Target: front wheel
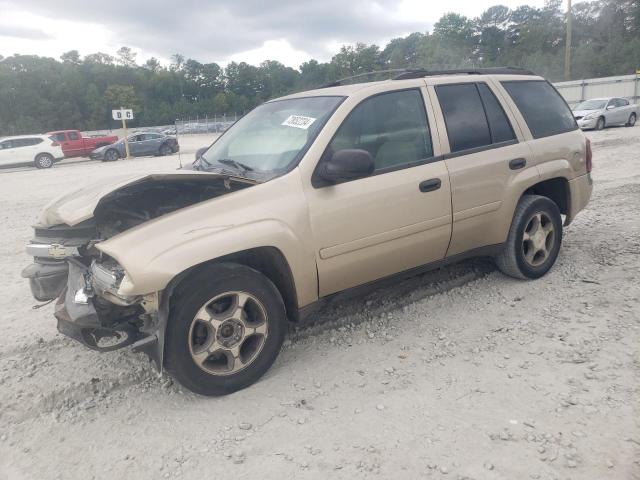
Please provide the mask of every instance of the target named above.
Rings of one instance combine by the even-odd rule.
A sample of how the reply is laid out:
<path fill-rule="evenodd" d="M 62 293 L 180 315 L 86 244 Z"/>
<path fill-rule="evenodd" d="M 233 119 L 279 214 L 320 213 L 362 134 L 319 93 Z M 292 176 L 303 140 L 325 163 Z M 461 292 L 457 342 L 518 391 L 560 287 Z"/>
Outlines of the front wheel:
<path fill-rule="evenodd" d="M 521 279 L 536 279 L 546 274 L 556 261 L 560 249 L 562 238 L 562 219 L 557 205 L 550 198 L 534 195 L 526 195 L 521 198 L 516 208 L 506 243 L 501 253 L 495 258 L 497 266 L 504 274 Z"/>
<path fill-rule="evenodd" d="M 595 129 L 598 130 L 603 130 L 605 127 L 605 121 L 604 117 L 599 117 L 601 118 L 598 118 Z"/>
<path fill-rule="evenodd" d="M 637 119 L 635 113 L 632 113 L 629 118 L 627 123 L 626 124 L 627 127 L 633 127 L 635 124 Z"/>
<path fill-rule="evenodd" d="M 54 162 L 54 158 L 51 154 L 45 153 L 41 153 L 36 156 L 34 162 L 35 166 L 40 169 L 44 169 L 53 167 Z"/>
<path fill-rule="evenodd" d="M 120 156 L 117 150 L 113 149 L 110 149 L 105 152 L 103 161 L 109 161 L 109 162 L 118 160 Z"/>
<path fill-rule="evenodd" d="M 268 370 L 275 360 L 283 343 L 286 326 L 286 314 L 283 300 L 275 285 L 264 275 L 246 266 L 232 263 L 221 263 L 212 266 L 184 281 L 177 290 L 176 299 L 172 304 L 166 333 L 166 367 L 180 383 L 193 392 L 210 396 L 229 394 L 253 384 Z"/>

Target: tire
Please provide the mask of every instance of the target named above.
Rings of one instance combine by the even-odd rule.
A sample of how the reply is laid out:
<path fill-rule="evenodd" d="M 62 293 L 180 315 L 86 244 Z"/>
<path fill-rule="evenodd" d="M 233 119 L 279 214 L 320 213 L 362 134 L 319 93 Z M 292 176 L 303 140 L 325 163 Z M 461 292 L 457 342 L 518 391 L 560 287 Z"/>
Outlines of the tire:
<path fill-rule="evenodd" d="M 605 127 L 605 118 L 603 117 L 599 117 L 596 124 L 595 129 L 596 130 L 603 130 Z"/>
<path fill-rule="evenodd" d="M 108 149 L 104 154 L 103 162 L 107 162 L 116 161 L 120 158 L 119 152 L 117 150 L 113 149 Z"/>
<path fill-rule="evenodd" d="M 35 156 L 34 163 L 37 169 L 44 169 L 51 168 L 55 161 L 54 157 L 48 153 L 41 153 Z"/>
<path fill-rule="evenodd" d="M 166 156 L 172 154 L 172 150 L 171 146 L 165 143 L 166 144 L 162 144 L 159 150 L 159 155 L 162 156 Z"/>
<path fill-rule="evenodd" d="M 232 263 L 214 264 L 186 279 L 179 286 L 171 305 L 165 340 L 165 367 L 186 388 L 198 394 L 209 396 L 225 395 L 247 387 L 257 381 L 271 366 L 278 355 L 282 345 L 287 325 L 284 303 L 279 291 L 269 279 L 257 271 L 246 266 Z"/>
<path fill-rule="evenodd" d="M 560 250 L 562 239 L 562 219 L 558 207 L 553 201 L 546 197 L 534 195 L 524 195 L 520 200 L 516 208 L 506 243 L 501 253 L 496 256 L 495 261 L 500 271 L 509 276 L 520 279 L 534 279 L 539 278 L 546 274 L 555 262 Z M 537 232 L 539 226 L 541 234 Z"/>
<path fill-rule="evenodd" d="M 635 113 L 632 113 L 629 118 L 627 123 L 626 124 L 627 127 L 632 127 L 635 125 L 637 118 Z"/>

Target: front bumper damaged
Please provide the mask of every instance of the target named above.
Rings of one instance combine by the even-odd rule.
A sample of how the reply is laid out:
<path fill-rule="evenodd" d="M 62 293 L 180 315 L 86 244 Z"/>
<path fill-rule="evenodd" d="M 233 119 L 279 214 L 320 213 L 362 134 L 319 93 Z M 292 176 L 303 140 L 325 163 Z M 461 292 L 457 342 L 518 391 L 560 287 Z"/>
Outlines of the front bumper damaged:
<path fill-rule="evenodd" d="M 56 303 L 54 315 L 58 322 L 58 331 L 80 342 L 91 349 L 104 352 L 116 350 L 133 344 L 139 339 L 135 328 L 128 323 L 124 322 L 117 324 L 106 326 L 101 322 L 91 297 L 91 289 L 87 281 L 90 274 L 89 270 L 81 264 L 71 261 L 69 265 L 68 284 Z"/>
<path fill-rule="evenodd" d="M 101 352 L 108 352 L 131 346 L 134 351 L 145 353 L 153 360 L 158 370 L 162 372 L 164 339 L 164 330 L 168 316 L 168 301 L 160 302 L 161 296 L 157 294 L 140 297 L 122 297 L 117 294 L 118 273 L 95 262 L 89 268 L 76 258 L 70 257 L 51 264 L 35 263 L 23 270 L 23 276 L 29 279 L 32 292 L 35 298 L 42 301 L 56 299 L 54 314 L 59 332 L 81 343 L 90 349 Z"/>

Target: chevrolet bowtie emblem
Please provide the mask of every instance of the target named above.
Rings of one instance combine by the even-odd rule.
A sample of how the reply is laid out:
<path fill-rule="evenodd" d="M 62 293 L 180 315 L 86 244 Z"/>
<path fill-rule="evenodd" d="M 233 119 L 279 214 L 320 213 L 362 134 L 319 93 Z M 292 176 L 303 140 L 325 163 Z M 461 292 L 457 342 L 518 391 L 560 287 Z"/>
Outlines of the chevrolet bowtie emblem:
<path fill-rule="evenodd" d="M 67 255 L 67 251 L 65 247 L 65 246 L 58 244 L 53 244 L 49 246 L 48 252 L 50 257 L 59 259 L 60 258 L 65 258 Z"/>

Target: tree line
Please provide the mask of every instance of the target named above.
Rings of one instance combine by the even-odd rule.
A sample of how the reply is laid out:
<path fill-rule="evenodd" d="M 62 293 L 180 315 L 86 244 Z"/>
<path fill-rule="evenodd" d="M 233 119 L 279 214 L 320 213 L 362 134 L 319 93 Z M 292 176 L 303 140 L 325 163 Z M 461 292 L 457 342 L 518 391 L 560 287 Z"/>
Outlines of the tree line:
<path fill-rule="evenodd" d="M 443 15 L 430 32 L 419 32 L 391 40 L 383 49 L 373 43 L 345 46 L 328 62 L 309 60 L 296 69 L 288 67 L 277 61 L 267 60 L 256 66 L 241 62 L 231 62 L 224 68 L 215 63 L 201 63 L 177 53 L 173 55 L 171 65 L 165 67 L 154 57 L 138 65 L 135 52 L 123 46 L 114 56 L 99 52 L 82 57 L 76 49 L 65 53 L 58 60 L 32 55 L 15 55 L 0 59 L 0 135 L 73 128 L 92 130 L 114 127 L 109 111 L 120 106 L 133 108 L 137 114 L 133 125 L 144 126 L 172 124 L 176 118 L 242 113 L 269 99 L 296 91 L 317 87 L 341 78 L 369 71 L 406 68 L 444 69 L 500 66 L 504 65 L 526 67 L 554 81 L 563 80 L 566 18 L 561 0 L 548 0 L 543 7 L 522 6 L 512 10 L 502 5 L 492 6 L 475 19 L 454 13 Z M 593 0 L 575 4 L 572 9 L 573 31 L 571 78 L 585 78 L 634 73 L 640 66 L 640 0 Z"/>

